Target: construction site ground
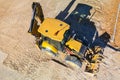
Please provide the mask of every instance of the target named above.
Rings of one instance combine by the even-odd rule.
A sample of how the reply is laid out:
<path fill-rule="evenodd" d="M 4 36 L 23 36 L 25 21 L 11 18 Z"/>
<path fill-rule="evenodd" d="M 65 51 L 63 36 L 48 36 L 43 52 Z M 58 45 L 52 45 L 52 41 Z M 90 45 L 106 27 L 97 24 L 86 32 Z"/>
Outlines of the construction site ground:
<path fill-rule="evenodd" d="M 39 50 L 35 45 L 35 40 L 34 36 L 32 36 L 27 32 L 29 28 L 32 15 L 32 11 L 31 6 L 32 2 L 36 1 L 41 3 L 45 17 L 49 17 L 54 18 L 60 11 L 64 10 L 71 0 L 0 0 L 0 80 L 119 80 L 120 78 L 120 52 L 113 48 L 106 46 L 104 49 L 104 53 L 105 59 L 103 59 L 103 63 L 100 64 L 100 68 L 99 71 L 96 76 L 92 76 L 92 75 L 87 73 L 82 69 L 75 69 L 73 70 L 69 68 L 67 68 L 53 61 L 48 59 L 46 55 Z M 91 11 L 92 14 L 95 10 L 97 11 L 91 20 L 94 22 L 99 34 L 100 35 L 106 32 L 111 36 L 112 36 L 116 18 L 118 7 L 119 2 L 120 4 L 120 0 L 76 0 L 76 1 L 70 10 L 70 12 L 75 8 L 78 3 L 84 3 L 92 6 L 93 8 Z M 117 30 L 115 36 L 115 42 L 113 43 L 108 43 L 110 44 L 114 47 L 118 49 L 120 48 L 120 18 L 118 20 L 117 26 Z M 119 16 L 120 17 L 120 13 Z"/>

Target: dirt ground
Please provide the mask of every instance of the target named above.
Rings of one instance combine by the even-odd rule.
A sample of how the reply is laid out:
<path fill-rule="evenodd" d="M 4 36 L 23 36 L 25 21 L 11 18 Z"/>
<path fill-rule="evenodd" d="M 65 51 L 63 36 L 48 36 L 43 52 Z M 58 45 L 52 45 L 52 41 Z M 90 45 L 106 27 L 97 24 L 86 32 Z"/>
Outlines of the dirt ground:
<path fill-rule="evenodd" d="M 68 68 L 66 68 L 50 60 L 46 60 L 46 55 L 42 54 L 40 50 L 35 47 L 35 38 L 29 34 L 27 32 L 30 25 L 31 15 L 32 17 L 32 12 L 31 5 L 33 1 L 36 1 L 41 3 L 45 17 L 49 17 L 53 18 L 68 5 L 71 0 L 20 0 L 0 0 L 0 52 L 0 57 L 5 52 L 8 56 L 4 60 L 4 61 L 0 63 L 0 80 L 119 80 L 120 78 L 120 52 L 115 51 L 112 49 L 108 47 L 105 48 L 104 55 L 107 57 L 104 59 L 104 63 L 101 64 L 99 73 L 98 73 L 97 77 L 92 77 L 88 75 L 82 70 L 80 69 L 72 70 Z M 93 8 L 91 11 L 92 14 L 96 9 L 96 12 L 94 16 L 93 16 L 91 20 L 94 21 L 99 34 L 100 35 L 106 32 L 110 34 L 112 36 L 118 7 L 120 0 L 76 0 L 76 1 L 70 10 L 70 12 L 75 8 L 78 3 L 84 3 L 92 6 Z M 117 26 L 117 31 L 115 39 L 115 45 L 119 47 L 120 45 L 120 26 L 120 17 Z M 1 60 L 3 60 L 3 58 L 0 59 Z"/>

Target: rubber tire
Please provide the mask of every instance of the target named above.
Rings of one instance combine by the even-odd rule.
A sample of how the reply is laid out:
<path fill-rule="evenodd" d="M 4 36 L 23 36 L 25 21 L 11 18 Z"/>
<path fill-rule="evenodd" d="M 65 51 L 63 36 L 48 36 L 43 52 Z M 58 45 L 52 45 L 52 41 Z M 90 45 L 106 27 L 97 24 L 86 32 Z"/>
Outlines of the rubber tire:
<path fill-rule="evenodd" d="M 47 54 L 53 57 L 57 56 L 54 54 L 56 53 L 54 53 L 51 51 L 45 48 L 41 48 L 41 50 L 42 52 Z"/>
<path fill-rule="evenodd" d="M 42 52 L 43 53 L 47 53 L 49 55 L 54 57 L 55 55 L 56 57 L 55 53 L 52 52 L 52 51 L 42 47 L 41 45 L 43 40 L 40 40 L 38 44 L 39 48 Z"/>
<path fill-rule="evenodd" d="M 78 68 L 80 68 L 82 66 L 82 62 L 79 60 L 81 59 L 79 59 L 75 56 L 73 56 L 67 55 L 65 59 L 65 60 L 69 65 L 74 66 Z"/>

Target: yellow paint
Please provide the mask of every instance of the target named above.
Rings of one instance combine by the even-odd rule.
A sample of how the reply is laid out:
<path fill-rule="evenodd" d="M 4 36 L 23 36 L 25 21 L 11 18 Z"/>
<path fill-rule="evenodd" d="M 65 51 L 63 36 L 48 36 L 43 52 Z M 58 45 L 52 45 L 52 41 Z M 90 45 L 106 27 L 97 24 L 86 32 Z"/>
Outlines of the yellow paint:
<path fill-rule="evenodd" d="M 101 57 L 100 56 L 99 54 L 95 54 L 92 59 L 92 61 L 99 61 L 97 60 Z"/>
<path fill-rule="evenodd" d="M 95 52 L 97 53 L 103 49 L 99 46 L 95 46 Z"/>
<path fill-rule="evenodd" d="M 50 45 L 47 41 L 43 41 L 42 43 L 42 47 L 50 50 L 56 54 L 58 53 L 58 51 L 54 46 Z"/>
<path fill-rule="evenodd" d="M 63 40 L 65 31 L 69 29 L 69 25 L 64 22 L 61 21 L 53 18 L 46 18 L 40 26 L 38 30 L 38 32 L 45 36 L 57 41 L 62 41 Z"/>
<path fill-rule="evenodd" d="M 87 65 L 88 69 L 93 71 L 94 74 L 94 71 L 98 68 L 98 64 L 96 63 L 89 63 L 91 64 Z"/>
<path fill-rule="evenodd" d="M 78 52 L 80 51 L 82 44 L 82 43 L 73 39 L 70 39 L 66 44 L 69 48 L 74 50 Z"/>
<path fill-rule="evenodd" d="M 91 69 L 95 70 L 94 69 L 96 68 L 96 64 L 95 63 L 91 63 Z"/>

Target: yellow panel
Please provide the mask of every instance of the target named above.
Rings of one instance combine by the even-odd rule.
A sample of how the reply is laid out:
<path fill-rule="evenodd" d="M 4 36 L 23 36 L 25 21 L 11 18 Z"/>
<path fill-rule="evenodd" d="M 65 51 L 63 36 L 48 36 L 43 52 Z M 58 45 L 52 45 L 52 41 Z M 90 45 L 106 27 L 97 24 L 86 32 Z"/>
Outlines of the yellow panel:
<path fill-rule="evenodd" d="M 73 39 L 70 39 L 66 44 L 69 48 L 74 50 L 78 52 L 80 51 L 82 44 L 82 43 Z"/>
<path fill-rule="evenodd" d="M 41 25 L 38 30 L 38 32 L 39 32 L 43 35 L 57 41 L 62 41 L 64 36 L 65 31 L 69 29 L 69 25 L 62 21 L 52 18 L 46 18 Z"/>

